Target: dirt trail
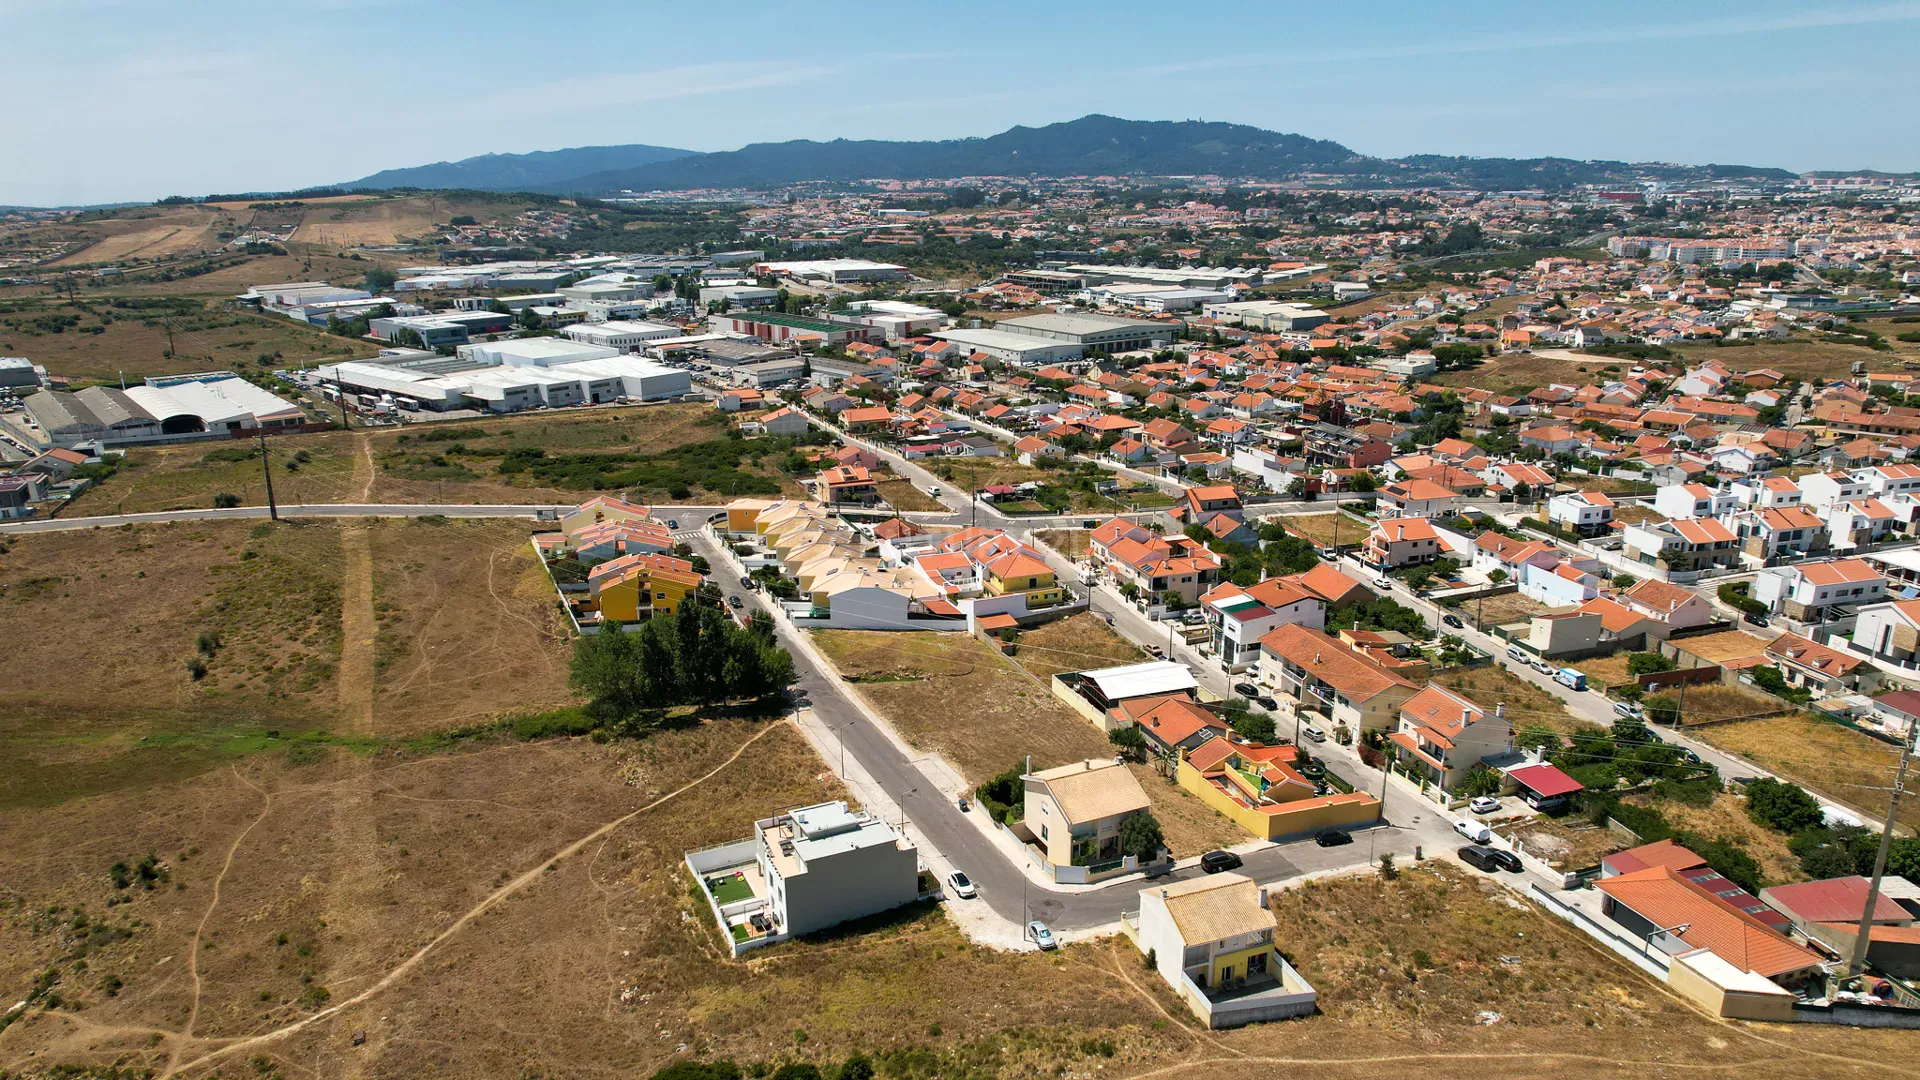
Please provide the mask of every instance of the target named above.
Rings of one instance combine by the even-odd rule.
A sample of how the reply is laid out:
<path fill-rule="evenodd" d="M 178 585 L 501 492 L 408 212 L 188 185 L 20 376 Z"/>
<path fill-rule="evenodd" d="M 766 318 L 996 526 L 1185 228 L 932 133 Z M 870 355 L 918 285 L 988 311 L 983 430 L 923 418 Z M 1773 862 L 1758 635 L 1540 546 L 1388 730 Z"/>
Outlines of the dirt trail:
<path fill-rule="evenodd" d="M 176 1067 L 180 1054 L 191 1039 L 199 1018 L 202 1001 L 202 983 L 199 967 L 199 955 L 202 943 L 206 938 L 208 924 L 220 903 L 222 886 L 240 847 L 250 833 L 267 818 L 273 807 L 272 797 L 266 790 L 246 779 L 235 765 L 232 769 L 235 778 L 261 795 L 263 801 L 260 813 L 235 838 L 227 850 L 222 866 L 213 882 L 211 898 L 197 925 L 188 952 L 188 968 L 193 987 L 190 1011 L 179 1037 L 174 1042 L 169 1055 L 169 1069 Z"/>
<path fill-rule="evenodd" d="M 495 890 L 366 989 L 311 1016 L 266 1033 L 233 1041 L 184 1063 L 171 1063 L 158 1076 L 164 1080 L 180 1072 L 192 1070 L 236 1053 L 253 1052 L 273 1042 L 356 1007 L 399 982 L 437 948 L 502 901 L 542 878 L 551 866 L 574 855 L 638 817 L 708 782 L 748 752 L 760 739 L 784 725 L 771 723 L 741 743 L 728 757 L 707 772 L 676 789 L 601 826 L 561 848 L 554 855 Z"/>
<path fill-rule="evenodd" d="M 341 650 L 338 677 L 340 715 L 349 732 L 367 736 L 373 733 L 375 641 L 378 630 L 374 609 L 372 551 L 366 523 L 354 518 L 341 529 L 344 571 Z M 358 491 L 356 502 L 367 501 L 376 476 L 369 438 L 362 436 L 353 479 Z"/>

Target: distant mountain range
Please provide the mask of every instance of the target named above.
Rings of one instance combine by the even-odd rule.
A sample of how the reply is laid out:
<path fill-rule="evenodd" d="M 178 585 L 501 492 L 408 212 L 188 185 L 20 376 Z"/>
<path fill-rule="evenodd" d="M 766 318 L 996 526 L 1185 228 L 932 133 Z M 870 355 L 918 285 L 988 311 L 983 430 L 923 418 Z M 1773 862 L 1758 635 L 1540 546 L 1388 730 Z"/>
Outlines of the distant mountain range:
<path fill-rule="evenodd" d="M 357 189 L 399 187 L 458 188 L 574 195 L 702 188 L 768 188 L 808 181 L 842 182 L 880 178 L 924 180 L 977 176 L 1058 177 L 1089 175 L 1175 176 L 1205 174 L 1243 180 L 1278 180 L 1310 173 L 1347 177 L 1358 183 L 1405 185 L 1424 184 L 1495 190 L 1569 187 L 1581 184 L 1625 184 L 1647 179 L 1681 182 L 1716 179 L 1787 180 L 1796 175 L 1785 170 L 1752 166 L 1643 164 L 1552 158 L 1520 159 L 1422 155 L 1396 159 L 1369 157 L 1335 142 L 1237 124 L 1196 121 L 1135 121 L 1094 115 L 1038 128 L 1017 127 L 990 137 L 935 141 L 811 140 L 752 144 L 735 151 L 700 153 L 644 145 L 593 147 L 515 155 L 491 154 L 456 162 L 384 171 L 343 186 Z"/>
<path fill-rule="evenodd" d="M 386 170 L 339 186 L 346 189 L 387 189 L 394 188 L 461 189 L 493 191 L 532 191 L 593 174 L 633 169 L 695 155 L 694 151 L 640 144 L 598 146 L 515 154 L 486 154 L 457 161 Z"/>

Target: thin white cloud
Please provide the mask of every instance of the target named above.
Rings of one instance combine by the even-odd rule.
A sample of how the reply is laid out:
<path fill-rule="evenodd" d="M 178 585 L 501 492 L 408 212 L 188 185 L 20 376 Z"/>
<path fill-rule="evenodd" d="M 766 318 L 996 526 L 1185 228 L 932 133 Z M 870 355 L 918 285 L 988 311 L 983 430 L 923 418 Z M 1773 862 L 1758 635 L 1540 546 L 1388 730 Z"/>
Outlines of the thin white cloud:
<path fill-rule="evenodd" d="M 1865 7 L 1811 10 L 1775 17 L 1722 19 L 1613 28 L 1591 28 L 1552 34 L 1501 34 L 1469 39 L 1348 48 L 1327 48 L 1295 53 L 1217 57 L 1139 69 L 1140 76 L 1161 76 L 1206 71 L 1219 73 L 1238 64 L 1281 64 L 1295 66 L 1548 49 L 1803 30 L 1920 20 L 1920 2 L 1909 1 Z"/>
<path fill-rule="evenodd" d="M 688 65 L 644 71 L 575 75 L 529 84 L 518 84 L 482 97 L 475 103 L 507 114 L 548 111 L 555 101 L 569 102 L 570 106 L 589 109 L 660 102 L 792 86 L 822 81 L 844 73 L 845 67 L 797 64 L 773 65 L 740 62 Z"/>

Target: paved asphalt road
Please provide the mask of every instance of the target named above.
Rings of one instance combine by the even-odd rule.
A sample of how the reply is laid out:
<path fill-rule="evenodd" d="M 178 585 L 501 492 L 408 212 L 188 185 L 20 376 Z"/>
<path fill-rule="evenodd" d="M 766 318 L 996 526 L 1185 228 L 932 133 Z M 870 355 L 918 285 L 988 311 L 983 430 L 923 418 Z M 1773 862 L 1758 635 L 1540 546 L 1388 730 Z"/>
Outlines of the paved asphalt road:
<path fill-rule="evenodd" d="M 1106 889 L 1058 893 L 1031 882 L 869 719 L 843 691 L 838 679 L 814 666 L 783 620 L 776 620 L 777 634 L 794 658 L 798 689 L 819 718 L 845 740 L 845 750 L 905 811 L 911 833 L 977 882 L 981 898 L 999 915 L 1016 924 L 1033 917 L 1065 930 L 1112 924 L 1124 912 L 1137 910 L 1140 881 L 1123 882 Z M 1264 848 L 1245 854 L 1243 872 L 1260 881 L 1273 881 L 1325 869 L 1355 865 L 1370 838 L 1362 832 L 1351 846 L 1321 848 L 1310 840 Z M 1381 828 L 1372 849 L 1408 855 L 1420 838 L 1399 829 Z M 708 533 L 692 538 L 715 566 L 728 565 Z M 1184 868 L 1154 880 L 1175 882 L 1203 874 L 1197 867 Z M 753 603 L 765 604 L 764 593 L 750 593 Z"/>

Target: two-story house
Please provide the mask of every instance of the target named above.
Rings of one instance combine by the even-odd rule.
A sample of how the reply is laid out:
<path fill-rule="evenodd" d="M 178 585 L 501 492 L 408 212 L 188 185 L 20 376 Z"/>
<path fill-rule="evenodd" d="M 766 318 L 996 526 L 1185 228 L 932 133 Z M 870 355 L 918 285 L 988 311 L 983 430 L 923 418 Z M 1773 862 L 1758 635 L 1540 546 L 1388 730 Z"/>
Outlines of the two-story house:
<path fill-rule="evenodd" d="M 1886 577 L 1863 559 L 1835 559 L 1823 561 L 1810 561 L 1764 569 L 1755 576 L 1750 591 L 1753 599 L 1768 606 L 1772 611 L 1797 621 L 1808 622 L 1825 621 L 1834 607 L 1876 604 L 1885 598 L 1887 583 Z"/>
<path fill-rule="evenodd" d="M 1868 483 L 1856 475 L 1842 472 L 1809 473 L 1799 478 L 1798 485 L 1802 493 L 1802 504 L 1817 510 L 1829 508 L 1850 501 L 1870 497 Z"/>
<path fill-rule="evenodd" d="M 1663 567 L 1671 572 L 1691 573 L 1717 567 L 1731 567 L 1737 563 L 1739 540 L 1726 525 L 1712 518 L 1629 524 L 1624 533 L 1624 549 L 1627 557 L 1649 566 Z"/>
<path fill-rule="evenodd" d="M 1141 890 L 1139 915 L 1126 921 L 1126 928 L 1143 955 L 1189 1009 L 1212 1030 L 1258 1022 L 1312 1014 L 1318 994 L 1285 960 L 1275 943 L 1276 919 L 1267 903 L 1267 890 L 1241 874 L 1223 873 Z"/>
<path fill-rule="evenodd" d="M 1400 705 L 1397 728 L 1387 736 L 1396 749 L 1397 759 L 1424 783 L 1451 793 L 1470 770 L 1485 759 L 1506 757 L 1513 753 L 1513 729 L 1500 708 L 1489 714 L 1470 699 L 1432 683 Z"/>
<path fill-rule="evenodd" d="M 1749 565 L 1762 566 L 1785 560 L 1796 560 L 1827 551 L 1830 537 L 1826 523 L 1804 506 L 1789 506 L 1777 509 L 1743 511 L 1732 514 L 1727 520 L 1740 540 L 1740 555 Z"/>
<path fill-rule="evenodd" d="M 852 812 L 843 800 L 795 809 L 754 823 L 755 860 L 765 886 L 767 910 L 778 931 L 791 935 L 807 934 L 913 901 L 919 894 L 917 848 L 889 824 L 866 811 Z"/>
<path fill-rule="evenodd" d="M 1461 498 L 1457 492 L 1430 481 L 1416 478 L 1400 483 L 1387 485 L 1379 490 L 1378 500 L 1381 505 L 1394 508 L 1396 516 L 1427 518 L 1447 517 L 1460 508 Z"/>
<path fill-rule="evenodd" d="M 1212 638 L 1212 647 L 1223 669 L 1236 674 L 1259 663 L 1261 640 L 1264 636 L 1283 625 L 1298 624 L 1322 631 L 1327 602 L 1321 597 L 1286 579 L 1270 578 L 1245 588 L 1225 582 L 1208 591 L 1201 599 Z"/>
<path fill-rule="evenodd" d="M 1617 602 L 1628 609 L 1665 625 L 1669 631 L 1703 626 L 1714 621 L 1714 609 L 1707 601 L 1692 591 L 1664 582 L 1649 579 L 1638 582 L 1617 597 Z"/>
<path fill-rule="evenodd" d="M 1484 574 L 1504 573 L 1508 579 L 1520 579 L 1523 567 L 1529 565 L 1550 568 L 1561 562 L 1562 554 L 1556 546 L 1549 542 L 1515 539 L 1490 530 L 1476 538 L 1471 555 L 1471 566 Z"/>
<path fill-rule="evenodd" d="M 1396 724 L 1398 706 L 1417 692 L 1418 687 L 1348 645 L 1320 631 L 1299 625 L 1286 625 L 1262 637 L 1257 681 L 1290 699 L 1292 711 L 1316 712 L 1357 734 L 1361 730 L 1384 730 Z"/>
<path fill-rule="evenodd" d="M 1906 600 L 1867 605 L 1858 611 L 1852 640 L 1855 647 L 1865 651 L 1875 658 L 1906 668 L 1920 667 L 1920 600 Z"/>
<path fill-rule="evenodd" d="M 1717 518 L 1733 509 L 1736 502 L 1731 492 L 1714 489 L 1701 484 L 1691 483 L 1661 487 L 1654 495 L 1654 509 L 1670 520 Z"/>
<path fill-rule="evenodd" d="M 1554 496 L 1547 502 L 1547 518 L 1549 522 L 1574 531 L 1584 537 L 1600 536 L 1610 530 L 1616 503 L 1608 496 L 1600 491 L 1566 493 Z"/>
<path fill-rule="evenodd" d="M 1371 565 L 1384 570 L 1432 562 L 1446 552 L 1437 531 L 1428 519 L 1419 517 L 1395 517 L 1376 522 L 1369 534 L 1362 553 L 1363 559 Z"/>
<path fill-rule="evenodd" d="M 1150 802 L 1132 773 L 1122 764 L 1110 758 L 1076 762 L 1023 776 L 1023 821 L 1031 854 L 1037 854 L 1056 881 L 1087 881 L 1135 870 L 1139 864 L 1134 855 L 1121 851 L 1120 826 L 1127 816 L 1149 810 Z"/>

